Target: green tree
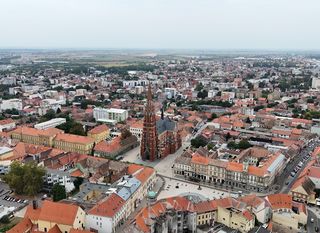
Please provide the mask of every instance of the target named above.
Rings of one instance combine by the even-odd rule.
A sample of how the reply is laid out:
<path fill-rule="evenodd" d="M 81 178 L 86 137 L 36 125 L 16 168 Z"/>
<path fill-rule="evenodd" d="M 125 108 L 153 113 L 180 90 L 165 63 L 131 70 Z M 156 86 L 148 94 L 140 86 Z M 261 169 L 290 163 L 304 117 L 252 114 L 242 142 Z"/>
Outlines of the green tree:
<path fill-rule="evenodd" d="M 202 83 L 198 83 L 195 89 L 195 90 L 200 92 L 203 88 L 204 87 Z"/>
<path fill-rule="evenodd" d="M 247 140 L 241 140 L 238 144 L 238 148 L 241 149 L 246 149 L 252 146 Z"/>
<path fill-rule="evenodd" d="M 80 123 L 74 122 L 72 125 L 71 129 L 70 129 L 69 133 L 72 134 L 83 136 L 87 135 L 86 134 L 83 127 Z"/>
<path fill-rule="evenodd" d="M 66 198 L 66 192 L 65 187 L 57 183 L 55 184 L 54 184 L 51 191 L 54 203 L 55 202 L 62 200 Z"/>
<path fill-rule="evenodd" d="M 206 140 L 202 137 L 200 136 L 197 137 L 191 140 L 191 146 L 197 148 L 206 146 L 207 144 Z"/>
<path fill-rule="evenodd" d="M 80 185 L 83 183 L 83 178 L 81 177 L 77 177 L 74 181 L 74 183 L 73 181 L 76 190 L 79 190 Z"/>
<path fill-rule="evenodd" d="M 35 196 L 41 190 L 43 183 L 43 176 L 45 175 L 45 171 L 43 167 L 38 167 L 36 163 L 30 163 L 22 164 L 18 162 L 13 162 L 10 167 L 10 169 L 9 173 L 4 176 L 4 180 L 15 193 L 21 195 Z"/>

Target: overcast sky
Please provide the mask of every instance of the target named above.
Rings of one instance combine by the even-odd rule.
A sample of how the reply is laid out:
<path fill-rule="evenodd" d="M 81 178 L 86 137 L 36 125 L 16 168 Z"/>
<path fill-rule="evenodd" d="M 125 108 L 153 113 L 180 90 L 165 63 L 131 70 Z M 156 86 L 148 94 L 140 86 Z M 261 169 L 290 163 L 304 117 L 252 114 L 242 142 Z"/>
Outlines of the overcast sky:
<path fill-rule="evenodd" d="M 0 48 L 7 48 L 144 48 L 208 49 L 320 49 L 320 0 L 0 0 Z"/>

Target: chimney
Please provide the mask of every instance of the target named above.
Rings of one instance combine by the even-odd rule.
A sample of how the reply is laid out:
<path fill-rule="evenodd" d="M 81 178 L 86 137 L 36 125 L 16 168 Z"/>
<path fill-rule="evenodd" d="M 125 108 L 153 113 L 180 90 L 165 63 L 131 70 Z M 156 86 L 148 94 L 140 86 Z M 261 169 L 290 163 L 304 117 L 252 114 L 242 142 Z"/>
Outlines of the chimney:
<path fill-rule="evenodd" d="M 34 210 L 37 209 L 37 201 L 35 200 L 32 201 L 33 208 Z"/>
<path fill-rule="evenodd" d="M 162 106 L 161 111 L 161 118 L 163 121 L 164 117 L 164 106 Z"/>

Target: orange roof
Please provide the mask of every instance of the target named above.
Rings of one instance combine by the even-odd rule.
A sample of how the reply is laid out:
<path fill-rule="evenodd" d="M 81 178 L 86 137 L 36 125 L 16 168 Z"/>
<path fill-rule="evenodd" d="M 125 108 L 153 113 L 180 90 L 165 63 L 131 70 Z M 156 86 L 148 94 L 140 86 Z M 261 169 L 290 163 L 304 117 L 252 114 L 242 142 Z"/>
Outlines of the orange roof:
<path fill-rule="evenodd" d="M 25 218 L 16 225 L 12 228 L 9 230 L 5 232 L 9 233 L 19 233 L 26 232 L 30 231 L 33 226 L 33 225 L 30 219 L 29 218 Z"/>
<path fill-rule="evenodd" d="M 209 158 L 207 157 L 202 156 L 197 153 L 194 153 L 192 156 L 191 162 L 197 164 L 208 165 L 209 163 Z"/>
<path fill-rule="evenodd" d="M 280 194 L 272 194 L 267 196 L 266 198 L 270 205 L 272 209 L 292 209 L 292 197 L 291 195 L 279 193 Z"/>
<path fill-rule="evenodd" d="M 31 206 L 30 204 L 27 208 L 26 212 L 24 217 L 26 217 L 31 220 L 34 221 L 38 220 L 39 218 L 40 213 L 41 209 L 40 208 L 34 209 L 33 208 L 32 204 Z"/>
<path fill-rule="evenodd" d="M 55 139 L 55 141 L 60 141 L 72 143 L 81 144 L 93 144 L 95 140 L 89 137 L 76 135 L 70 134 L 58 134 Z"/>
<path fill-rule="evenodd" d="M 81 208 L 78 206 L 73 204 L 69 204 L 56 202 L 46 200 L 42 202 L 42 204 L 41 208 L 37 208 L 35 211 L 30 204 L 27 209 L 27 213 L 26 211 L 25 217 L 29 217 L 30 219 L 35 220 L 49 221 L 53 223 L 60 224 L 69 225 L 73 225 L 74 222 L 79 208 Z"/>
<path fill-rule="evenodd" d="M 217 209 L 217 202 L 216 200 L 213 200 L 209 201 L 205 201 L 197 203 L 194 204 L 194 208 L 195 212 L 200 213 L 212 212 L 213 211 Z"/>
<path fill-rule="evenodd" d="M 96 205 L 91 209 L 90 209 L 88 213 L 91 215 L 101 216 L 106 217 L 113 218 L 116 213 L 121 209 L 125 202 L 121 197 L 114 193 L 112 193 L 107 199 L 101 202 Z"/>
<path fill-rule="evenodd" d="M 234 162 L 229 162 L 227 166 L 227 170 L 239 172 L 242 172 L 243 170 L 243 164 Z"/>
<path fill-rule="evenodd" d="M 23 126 L 21 127 L 19 127 L 13 131 L 11 132 L 14 133 L 26 135 L 35 136 L 45 136 L 52 137 L 58 134 L 59 135 L 65 133 L 61 130 L 55 128 L 51 128 L 44 130 L 37 129 Z"/>
<path fill-rule="evenodd" d="M 104 132 L 109 131 L 109 129 L 107 125 L 103 124 L 98 126 L 97 126 L 90 130 L 88 133 L 93 134 L 99 134 Z"/>
<path fill-rule="evenodd" d="M 136 164 L 130 164 L 128 167 L 128 174 L 131 174 L 132 175 L 136 172 L 144 168 L 144 166 Z"/>
<path fill-rule="evenodd" d="M 14 123 L 16 122 L 11 119 L 12 118 L 7 118 L 9 119 L 0 120 L 0 125 L 4 125 Z"/>
<path fill-rule="evenodd" d="M 149 177 L 150 179 L 151 175 L 155 173 L 155 170 L 152 168 L 148 167 L 144 167 L 144 169 L 139 172 L 139 173 L 135 175 L 135 179 L 136 177 L 141 183 L 145 183 L 148 179 Z"/>
<path fill-rule="evenodd" d="M 133 122 L 130 126 L 130 128 L 138 128 L 142 129 L 143 127 L 143 122 L 141 121 L 137 121 Z"/>
<path fill-rule="evenodd" d="M 77 169 L 75 171 L 71 172 L 70 176 L 75 177 L 83 177 L 84 175 L 84 174 L 81 170 Z"/>
<path fill-rule="evenodd" d="M 102 141 L 97 144 L 96 145 L 94 148 L 95 151 L 112 152 L 113 152 L 120 149 L 121 147 L 121 143 L 120 145 L 121 139 L 121 137 L 117 137 L 113 139 L 112 140 L 107 142 L 108 141 Z"/>
<path fill-rule="evenodd" d="M 57 225 L 56 223 L 54 226 L 55 227 L 53 227 L 47 232 L 50 233 L 62 233 L 58 226 Z"/>

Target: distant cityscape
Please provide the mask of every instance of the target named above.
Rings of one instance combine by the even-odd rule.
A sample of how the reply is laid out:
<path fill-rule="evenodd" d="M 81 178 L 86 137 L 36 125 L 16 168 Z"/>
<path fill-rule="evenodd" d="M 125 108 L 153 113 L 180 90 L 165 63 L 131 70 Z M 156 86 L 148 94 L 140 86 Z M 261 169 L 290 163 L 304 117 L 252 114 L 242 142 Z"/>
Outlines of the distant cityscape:
<path fill-rule="evenodd" d="M 7 49 L 0 52 L 0 232 L 17 233 L 204 233 L 243 232 L 258 233 L 271 232 L 319 232 L 320 213 L 320 53 L 313 51 L 246 51 L 138 50 L 67 50 Z"/>

